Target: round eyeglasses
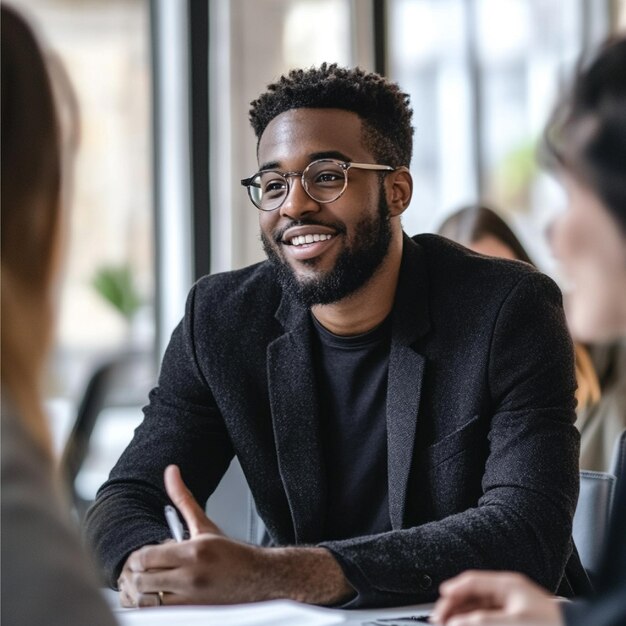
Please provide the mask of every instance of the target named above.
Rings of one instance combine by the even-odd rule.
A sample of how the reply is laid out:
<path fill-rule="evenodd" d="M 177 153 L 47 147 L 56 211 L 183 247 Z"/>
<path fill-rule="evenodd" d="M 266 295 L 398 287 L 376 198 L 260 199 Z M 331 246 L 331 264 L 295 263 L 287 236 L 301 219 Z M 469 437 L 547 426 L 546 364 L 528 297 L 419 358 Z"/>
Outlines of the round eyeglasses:
<path fill-rule="evenodd" d="M 348 186 L 348 170 L 352 168 L 359 169 L 391 172 L 397 168 L 386 165 L 345 162 L 333 159 L 320 159 L 312 162 L 301 172 L 283 172 L 276 170 L 262 170 L 248 178 L 241 180 L 241 184 L 246 187 L 251 201 L 261 211 L 272 211 L 278 209 L 284 202 L 290 191 L 290 178 L 300 176 L 303 188 L 310 198 L 319 203 L 331 203 L 340 198 Z"/>

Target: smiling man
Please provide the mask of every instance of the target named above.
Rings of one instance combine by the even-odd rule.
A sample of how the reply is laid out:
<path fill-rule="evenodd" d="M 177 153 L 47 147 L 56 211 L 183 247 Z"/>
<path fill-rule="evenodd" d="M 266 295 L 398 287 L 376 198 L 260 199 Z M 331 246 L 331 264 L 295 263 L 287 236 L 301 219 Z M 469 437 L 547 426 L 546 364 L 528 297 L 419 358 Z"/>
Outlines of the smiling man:
<path fill-rule="evenodd" d="M 110 583 L 119 587 L 123 606 L 246 602 L 280 597 L 346 607 L 396 605 L 431 600 L 440 582 L 468 568 L 514 569 L 548 587 L 568 594 L 565 566 L 572 551 L 571 527 L 578 489 L 578 436 L 574 425 L 574 380 L 572 346 L 564 322 L 560 292 L 552 281 L 525 264 L 485 258 L 433 235 L 405 236 L 400 219 L 411 198 L 411 112 L 406 94 L 378 75 L 324 65 L 317 69 L 290 72 L 252 104 L 251 121 L 258 139 L 259 171 L 242 181 L 259 215 L 262 241 L 269 261 L 237 271 L 202 278 L 191 290 L 184 319 L 173 334 L 143 422 L 100 492 L 87 520 L 88 535 L 99 554 Z M 268 532 L 269 548 L 229 540 L 204 514 L 203 506 L 236 454 Z M 170 499 L 179 507 L 191 537 L 180 543 L 164 542 L 169 533 L 161 512 Z"/>

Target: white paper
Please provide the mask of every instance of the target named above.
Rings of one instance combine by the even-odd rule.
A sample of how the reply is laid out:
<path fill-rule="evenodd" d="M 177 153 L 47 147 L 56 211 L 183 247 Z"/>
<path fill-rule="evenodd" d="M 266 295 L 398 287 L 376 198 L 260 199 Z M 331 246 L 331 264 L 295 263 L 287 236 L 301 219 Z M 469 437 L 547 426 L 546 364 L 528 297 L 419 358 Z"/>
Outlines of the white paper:
<path fill-rule="evenodd" d="M 302 604 L 287 600 L 277 600 L 265 602 L 228 606 L 191 606 L 161 607 L 116 611 L 116 616 L 121 626 L 323 626 L 342 623 L 346 620 L 343 614 L 334 611 Z"/>

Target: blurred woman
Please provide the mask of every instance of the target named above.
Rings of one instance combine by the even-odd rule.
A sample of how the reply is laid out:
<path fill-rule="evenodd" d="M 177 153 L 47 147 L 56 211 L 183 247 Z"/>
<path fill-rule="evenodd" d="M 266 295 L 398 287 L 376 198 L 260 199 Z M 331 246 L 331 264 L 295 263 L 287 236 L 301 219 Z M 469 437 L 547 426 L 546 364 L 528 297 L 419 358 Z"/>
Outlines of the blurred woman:
<path fill-rule="evenodd" d="M 439 234 L 463 245 L 474 251 L 484 255 L 522 261 L 535 265 L 510 227 L 496 212 L 486 206 L 472 205 L 462 208 L 446 218 L 438 230 Z M 575 343 L 577 389 L 576 394 L 579 414 L 597 403 L 600 398 L 600 386 L 589 353 L 581 343 Z"/>
<path fill-rule="evenodd" d="M 1 303 L 2 399 L 1 480 L 2 622 L 14 626 L 43 624 L 57 626 L 111 625 L 115 622 L 97 588 L 95 577 L 87 565 L 58 491 L 49 432 L 41 401 L 40 382 L 50 343 L 64 220 L 62 204 L 63 189 L 62 162 L 74 139 L 72 126 L 62 125 L 62 112 L 72 121 L 73 96 L 60 67 L 45 58 L 32 30 L 17 13 L 3 4 L 1 8 L 1 179 Z"/>
<path fill-rule="evenodd" d="M 545 135 L 547 161 L 562 181 L 568 196 L 568 208 L 556 222 L 551 233 L 551 245 L 573 287 L 568 302 L 568 319 L 574 335 L 586 341 L 626 340 L 626 39 L 622 38 L 606 44 L 588 66 L 579 72 L 572 90 L 556 109 Z M 467 572 L 443 584 L 440 589 L 441 597 L 435 608 L 434 621 L 452 626 L 476 626 L 482 624 L 531 624 L 579 626 L 623 626 L 626 621 L 626 477 L 617 476 L 617 493 L 613 508 L 614 512 L 603 564 L 597 584 L 599 594 L 586 602 L 558 603 L 542 589 L 519 574 L 484 572 Z"/>

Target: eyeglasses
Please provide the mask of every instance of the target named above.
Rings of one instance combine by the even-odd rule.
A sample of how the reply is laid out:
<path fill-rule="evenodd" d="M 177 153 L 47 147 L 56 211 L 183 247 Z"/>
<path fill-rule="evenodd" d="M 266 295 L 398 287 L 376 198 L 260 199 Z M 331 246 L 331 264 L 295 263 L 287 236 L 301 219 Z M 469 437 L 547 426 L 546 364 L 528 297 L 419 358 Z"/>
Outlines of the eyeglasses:
<path fill-rule="evenodd" d="M 331 203 L 340 198 L 347 188 L 348 182 L 348 170 L 352 168 L 359 169 L 391 172 L 397 168 L 385 165 L 344 162 L 332 159 L 320 159 L 312 162 L 301 172 L 283 172 L 276 170 L 263 170 L 258 172 L 251 177 L 241 180 L 241 184 L 246 187 L 251 201 L 261 211 L 272 211 L 277 209 L 283 204 L 291 189 L 290 178 L 300 176 L 303 188 L 310 198 L 319 203 Z"/>

